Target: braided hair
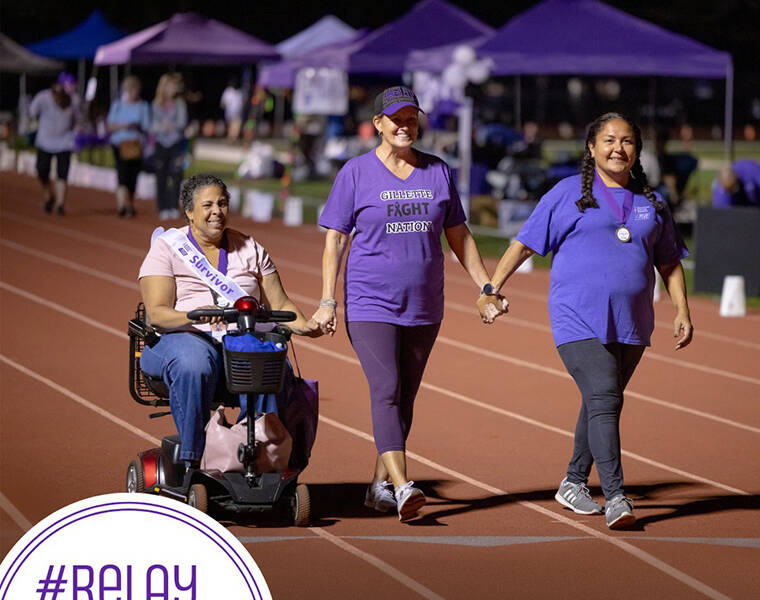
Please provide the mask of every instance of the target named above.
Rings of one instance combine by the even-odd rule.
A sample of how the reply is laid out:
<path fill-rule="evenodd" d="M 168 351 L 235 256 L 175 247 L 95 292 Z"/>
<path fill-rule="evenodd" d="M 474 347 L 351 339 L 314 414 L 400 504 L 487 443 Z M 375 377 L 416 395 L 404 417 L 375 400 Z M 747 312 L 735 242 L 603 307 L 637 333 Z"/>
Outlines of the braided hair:
<path fill-rule="evenodd" d="M 606 123 L 615 120 L 621 120 L 627 123 L 634 132 L 636 157 L 630 171 L 636 191 L 642 192 L 658 213 L 662 212 L 665 208 L 665 204 L 657 198 L 649 185 L 640 160 L 640 156 L 643 145 L 641 131 L 637 124 L 630 118 L 619 113 L 611 112 L 600 116 L 589 125 L 585 145 L 584 153 L 581 164 L 581 173 L 582 195 L 576 204 L 580 212 L 584 213 L 586 208 L 599 208 L 598 202 L 593 195 L 593 185 L 595 177 L 595 162 L 588 147 L 595 145 L 597 135 Z"/>

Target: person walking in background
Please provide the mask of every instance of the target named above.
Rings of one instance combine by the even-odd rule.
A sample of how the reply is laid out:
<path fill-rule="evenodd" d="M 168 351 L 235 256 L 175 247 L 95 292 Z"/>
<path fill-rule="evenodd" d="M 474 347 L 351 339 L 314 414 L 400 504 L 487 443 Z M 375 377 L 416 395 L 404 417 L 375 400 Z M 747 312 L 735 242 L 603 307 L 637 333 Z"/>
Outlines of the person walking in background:
<path fill-rule="evenodd" d="M 151 124 L 149 104 L 140 98 L 141 84 L 136 76 L 128 76 L 123 80 L 121 97 L 112 104 L 108 113 L 107 122 L 117 170 L 118 186 L 116 194 L 118 215 L 122 217 L 134 217 L 136 213 L 134 207 L 134 196 L 138 174 L 141 170 L 145 141 L 145 135 Z"/>
<path fill-rule="evenodd" d="M 159 219 L 163 220 L 179 218 L 178 201 L 184 168 L 185 140 L 184 132 L 187 124 L 187 108 L 184 100 L 181 96 L 182 90 L 182 81 L 180 73 L 167 73 L 160 77 L 152 107 L 152 118 L 151 131 L 155 138 L 155 152 L 156 196 Z"/>
<path fill-rule="evenodd" d="M 713 206 L 719 208 L 728 208 L 736 206 L 749 206 L 760 207 L 760 163 L 752 159 L 742 159 L 722 168 L 717 177 L 712 184 L 712 198 Z"/>
<path fill-rule="evenodd" d="M 64 215 L 64 209 L 71 155 L 75 145 L 75 131 L 79 121 L 79 99 L 75 92 L 76 79 L 70 74 L 62 72 L 51 87 L 38 93 L 31 102 L 29 110 L 31 116 L 39 122 L 35 140 L 35 146 L 37 151 L 36 166 L 43 193 L 43 207 L 46 212 Z M 54 187 L 50 181 L 51 164 L 55 156 L 57 177 Z"/>
<path fill-rule="evenodd" d="M 693 333 L 681 260 L 689 255 L 664 201 L 649 187 L 639 159 L 642 147 L 641 131 L 631 119 L 616 113 L 606 113 L 589 126 L 581 174 L 565 178 L 545 194 L 497 265 L 491 283 L 497 291 L 530 255 L 553 253 L 548 301 L 552 332 L 560 357 L 581 391 L 582 403 L 576 426 L 573 456 L 554 499 L 578 514 L 602 513 L 602 507 L 593 500 L 586 486 L 592 465 L 596 465 L 606 503 L 606 523 L 612 529 L 630 527 L 635 521 L 632 501 L 624 495 L 619 426 L 624 391 L 650 339 L 654 326 L 653 294 L 655 266 L 659 271 L 676 310 L 674 329 L 677 351 L 690 343 Z"/>
<path fill-rule="evenodd" d="M 243 107 L 244 101 L 243 94 L 236 79 L 231 78 L 228 83 L 222 94 L 220 104 L 224 112 L 225 120 L 227 127 L 227 137 L 229 141 L 236 141 L 240 134 L 243 115 Z"/>
<path fill-rule="evenodd" d="M 377 96 L 373 123 L 382 143 L 375 149 L 348 161 L 338 174 L 318 223 L 327 230 L 322 264 L 323 278 L 321 305 L 313 316 L 325 333 L 334 334 L 337 326 L 335 286 L 350 234 L 355 229 L 345 271 L 345 313 L 347 333 L 369 383 L 374 438 L 377 451 L 373 477 L 365 496 L 365 505 L 383 512 L 396 509 L 402 522 L 415 517 L 427 499 L 407 476 L 405 447 L 412 423 L 414 402 L 430 352 L 437 337 L 443 315 L 444 254 L 441 245 L 441 233 L 481 292 L 482 316 L 490 319 L 506 309 L 501 298 L 493 295 L 483 263 L 470 230 L 448 166 L 438 158 L 412 148 L 419 134 L 419 103 L 412 91 L 404 87 L 391 87 Z"/>

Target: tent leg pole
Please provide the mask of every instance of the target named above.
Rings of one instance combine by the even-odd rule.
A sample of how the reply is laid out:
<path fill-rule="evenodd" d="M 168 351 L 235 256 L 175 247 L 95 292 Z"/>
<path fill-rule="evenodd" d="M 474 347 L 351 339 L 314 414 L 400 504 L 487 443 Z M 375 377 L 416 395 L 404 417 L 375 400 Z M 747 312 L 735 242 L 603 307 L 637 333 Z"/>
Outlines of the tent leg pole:
<path fill-rule="evenodd" d="M 733 76 L 734 76 L 733 65 L 732 64 L 727 67 L 726 78 L 725 104 L 724 121 L 724 144 L 726 161 L 729 163 L 733 162 L 734 155 L 733 148 L 733 89 L 734 85 Z"/>
<path fill-rule="evenodd" d="M 110 99 L 112 104 L 118 97 L 118 65 L 110 65 Z"/>
<path fill-rule="evenodd" d="M 470 182 L 471 160 L 472 123 L 473 111 L 473 102 L 472 98 L 465 96 L 462 105 L 459 110 L 458 143 L 459 165 L 458 189 L 465 215 L 468 221 L 470 217 Z"/>
<path fill-rule="evenodd" d="M 78 94 L 81 100 L 82 98 L 83 100 L 85 91 L 86 64 L 85 58 L 82 57 L 78 59 L 77 87 Z"/>
<path fill-rule="evenodd" d="M 521 99 L 521 76 L 516 74 L 515 79 L 515 92 L 514 101 L 515 123 L 517 131 L 521 131 L 522 129 Z"/>
<path fill-rule="evenodd" d="M 654 140 L 656 136 L 656 81 L 654 77 L 650 77 L 649 84 L 649 101 L 650 119 L 649 126 L 650 130 L 649 134 L 650 138 Z"/>

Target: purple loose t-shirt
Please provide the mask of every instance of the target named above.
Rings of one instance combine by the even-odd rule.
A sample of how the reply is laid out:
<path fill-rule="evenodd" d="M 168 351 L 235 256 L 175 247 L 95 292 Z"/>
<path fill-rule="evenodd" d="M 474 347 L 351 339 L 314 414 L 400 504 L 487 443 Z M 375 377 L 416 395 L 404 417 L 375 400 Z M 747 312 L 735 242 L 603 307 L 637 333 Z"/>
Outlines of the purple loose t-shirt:
<path fill-rule="evenodd" d="M 443 272 L 444 258 L 440 239 L 443 229 L 464 223 L 466 219 L 447 164 L 434 156 L 416 151 L 417 165 L 407 179 L 400 179 L 385 166 L 373 150 L 348 161 L 337 176 L 318 224 L 347 234 L 356 228 L 346 265 L 345 280 L 346 313 L 348 321 L 369 321 L 411 326 L 438 323 L 443 319 Z"/>
<path fill-rule="evenodd" d="M 542 256 L 553 252 L 548 302 L 552 331 L 556 345 L 597 337 L 603 343 L 616 342 L 648 346 L 654 326 L 653 294 L 654 266 L 673 264 L 689 254 L 668 210 L 658 214 L 643 194 L 634 194 L 632 208 L 625 225 L 631 231 L 631 242 L 621 243 L 614 234 L 621 223 L 619 217 L 626 192 L 623 188 L 606 187 L 597 176 L 594 192 L 599 208 L 588 208 L 581 214 L 575 203 L 581 196 L 581 175 L 576 175 L 562 180 L 542 198 L 518 234 L 517 239 Z M 615 214 L 606 201 L 603 185 L 617 204 Z"/>

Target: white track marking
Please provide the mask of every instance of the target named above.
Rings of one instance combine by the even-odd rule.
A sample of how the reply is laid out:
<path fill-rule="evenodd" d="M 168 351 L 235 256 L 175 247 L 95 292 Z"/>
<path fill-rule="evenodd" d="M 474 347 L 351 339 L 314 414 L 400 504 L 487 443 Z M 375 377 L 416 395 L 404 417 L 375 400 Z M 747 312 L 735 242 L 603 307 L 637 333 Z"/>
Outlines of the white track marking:
<path fill-rule="evenodd" d="M 0 353 L 0 362 L 12 367 L 35 380 L 47 386 L 103 417 L 155 445 L 160 445 L 160 440 L 139 428 L 134 426 L 110 412 L 87 400 L 75 393 L 34 371 L 9 358 Z"/>
<path fill-rule="evenodd" d="M 519 367 L 535 370 L 568 380 L 573 380 L 567 372 L 556 369 L 488 350 L 439 335 L 436 341 L 476 354 L 515 365 Z M 626 390 L 624 395 L 661 406 L 725 424 L 755 433 L 760 433 L 760 428 L 702 411 L 666 401 L 630 390 Z"/>
<path fill-rule="evenodd" d="M 691 588 L 710 598 L 724 600 L 728 600 L 727 596 L 628 542 L 596 530 L 570 518 L 530 501 L 518 500 L 517 504 L 578 530 L 590 536 L 611 544 L 660 571 L 676 579 Z M 435 470 L 493 495 L 504 496 L 510 495 L 508 491 L 495 487 L 433 461 L 413 452 L 406 450 L 407 457 Z M 336 428 L 374 444 L 373 438 L 366 433 L 324 416 L 320 416 L 319 420 Z"/>
<path fill-rule="evenodd" d="M 0 509 L 4 510 L 17 525 L 25 532 L 29 530 L 33 525 L 9 499 L 0 491 Z"/>
<path fill-rule="evenodd" d="M 518 501 L 521 505 L 613 545 L 707 596 L 717 600 L 723 600 L 728 597 L 627 542 L 610 536 L 574 521 L 560 514 L 528 501 Z M 67 389 L 47 378 L 0 354 L 0 361 L 16 369 L 39 382 L 44 384 L 87 408 L 155 445 L 161 443 L 158 439 Z M 439 471 L 490 493 L 498 495 L 509 495 L 506 491 L 484 483 L 415 453 L 407 452 L 408 457 Z M 425 593 L 434 593 L 375 557 L 359 550 L 332 535 L 334 544 L 348 550 L 344 544 L 363 554 L 362 558 L 379 568 L 383 565 L 396 573 L 392 574 L 384 568 L 382 570 L 426 597 L 438 598 L 437 594 L 429 597 Z M 319 416 L 321 421 L 371 442 L 372 438 L 367 434 L 324 416 Z M 322 530 L 326 539 L 331 535 Z M 687 477 L 687 472 L 675 471 Z M 657 465 L 654 461 L 645 460 L 650 464 Z M 359 363 L 351 359 L 346 362 Z M 339 354 L 342 359 L 349 358 Z M 329 352 L 333 356 L 339 353 Z M 305 344 L 306 347 L 317 348 Z"/>
<path fill-rule="evenodd" d="M 371 564 L 384 573 L 423 597 L 432 600 L 443 600 L 443 597 L 439 595 L 386 562 L 369 553 L 363 551 L 342 539 L 330 533 L 319 527 L 310 527 L 309 531 L 344 550 L 345 551 Z"/>
<path fill-rule="evenodd" d="M 568 437 L 574 437 L 573 433 L 525 416 L 474 399 L 459 393 L 422 381 L 421 387 L 471 405 Z M 746 491 L 726 485 L 631 452 L 623 449 L 623 455 L 692 480 L 707 484 L 734 493 L 745 495 L 750 495 Z M 95 321 L 75 311 L 60 308 L 59 311 L 70 316 L 78 315 L 76 319 L 123 338 L 125 334 L 103 324 L 94 325 Z M 322 348 L 313 344 L 303 344 L 307 349 L 333 357 L 356 366 L 361 366 L 358 360 L 340 353 Z M 558 370 L 541 367 L 552 374 L 557 374 L 569 379 L 569 375 Z M 13 287 L 3 283 L 2 288 L 15 293 Z M 46 305 L 44 301 L 30 296 L 33 301 Z M 635 393 L 627 392 L 632 397 Z M 727 420 L 727 424 L 735 423 Z M 707 416 L 703 414 L 697 416 Z M 706 418 L 714 417 L 711 415 Z"/>
<path fill-rule="evenodd" d="M 47 308 L 63 314 L 79 321 L 116 336 L 127 339 L 128 335 L 126 332 L 119 330 L 89 318 L 82 314 L 68 309 L 45 298 L 41 298 L 10 284 L 0 281 L 0 289 L 13 293 Z"/>
<path fill-rule="evenodd" d="M 61 258 L 52 254 L 36 250 L 34 248 L 6 240 L 0 240 L 0 244 L 7 247 L 18 251 L 28 256 L 32 256 L 68 268 L 117 285 L 131 289 L 139 289 L 139 285 L 134 281 L 127 280 L 96 269 L 91 268 L 76 262 Z"/>
<path fill-rule="evenodd" d="M 160 445 L 160 440 L 96 405 L 64 387 L 1 354 L 0 361 L 16 369 L 26 375 L 47 386 L 127 430 L 155 445 Z M 399 582 L 424 597 L 433 600 L 443 600 L 441 596 L 436 594 L 418 582 L 381 560 L 330 534 L 319 528 L 311 528 L 310 531 L 352 554 L 371 564 Z M 0 493 L 0 507 L 8 513 L 11 517 L 24 531 L 28 531 L 32 525 L 5 496 Z"/>

